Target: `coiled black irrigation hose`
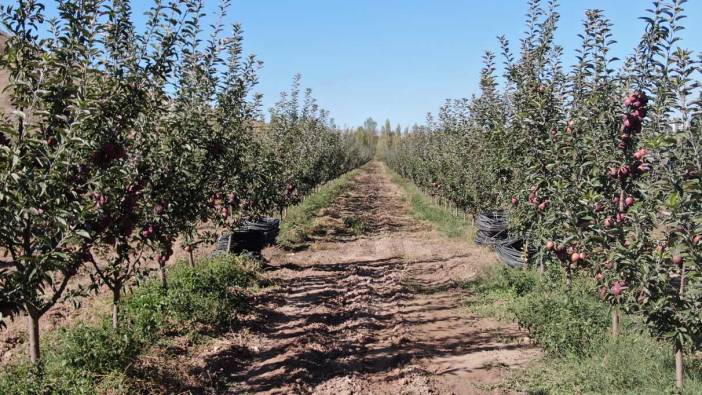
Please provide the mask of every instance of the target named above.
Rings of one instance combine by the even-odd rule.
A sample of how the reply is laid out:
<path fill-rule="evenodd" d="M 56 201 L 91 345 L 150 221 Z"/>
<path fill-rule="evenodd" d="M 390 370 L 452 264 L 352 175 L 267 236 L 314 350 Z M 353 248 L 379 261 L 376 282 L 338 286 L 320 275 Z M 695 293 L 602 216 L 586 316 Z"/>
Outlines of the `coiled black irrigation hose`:
<path fill-rule="evenodd" d="M 496 245 L 505 243 L 509 237 L 507 232 L 508 224 L 506 215 L 502 212 L 486 212 L 484 213 L 480 213 L 475 216 L 475 220 L 478 230 L 475 240 L 477 244 L 494 246 Z"/>
<path fill-rule="evenodd" d="M 526 258 L 524 254 L 524 241 L 510 236 L 508 230 L 508 218 L 505 212 L 499 211 L 495 212 L 485 212 L 476 214 L 475 221 L 478 228 L 475 239 L 476 244 L 490 246 L 494 248 L 497 256 L 503 263 L 511 267 L 517 268 L 522 267 L 526 264 Z"/>
<path fill-rule="evenodd" d="M 266 245 L 273 244 L 279 232 L 280 220 L 268 217 L 264 217 L 259 220 L 255 221 L 248 220 L 243 222 L 241 226 L 228 235 L 224 235 L 219 238 L 216 246 L 215 253 L 225 253 L 223 252 L 236 253 L 247 252 L 259 253 Z"/>

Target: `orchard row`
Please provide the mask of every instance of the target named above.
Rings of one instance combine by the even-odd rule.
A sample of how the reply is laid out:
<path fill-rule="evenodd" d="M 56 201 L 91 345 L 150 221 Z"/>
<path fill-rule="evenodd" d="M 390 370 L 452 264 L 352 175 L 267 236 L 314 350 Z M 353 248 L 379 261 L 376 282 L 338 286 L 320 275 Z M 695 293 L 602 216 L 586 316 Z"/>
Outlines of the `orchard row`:
<path fill-rule="evenodd" d="M 587 10 L 576 64 L 567 71 L 562 64 L 563 48 L 553 42 L 559 16 L 556 7 L 531 0 L 526 31 L 517 54 L 512 53 L 507 39 L 499 38 L 505 73 L 498 79 L 494 55 L 488 51 L 480 78 L 481 93 L 473 98 L 446 102 L 435 121 L 404 136 L 394 136 L 385 155 L 388 163 L 402 175 L 469 212 L 508 211 L 512 235 L 524 238 L 533 250 L 528 256 L 531 267 L 561 267 L 570 283 L 574 274 L 592 275 L 599 285 L 595 291 L 612 309 L 614 335 L 618 334 L 621 309 L 642 316 L 655 336 L 667 339 L 675 346 L 678 385 L 682 387 L 682 360 L 684 350 L 697 350 L 702 342 L 702 106 L 699 87 L 702 57 L 680 47 L 684 0 L 655 1 L 645 20 L 644 32 L 632 55 L 617 60 L 610 50 L 613 40 L 610 23 L 600 10 Z"/>
<path fill-rule="evenodd" d="M 168 286 L 165 266 L 178 242 L 188 252 L 215 239 L 215 232 L 235 228 L 245 219 L 281 212 L 319 185 L 370 160 L 374 151 L 363 136 L 340 132 L 308 92 L 300 93 L 299 76 L 271 111 L 268 123 L 262 120 L 259 95 L 253 94 L 260 62 L 253 56 L 243 56 L 241 28 L 226 28 L 219 22 L 204 32 L 204 0 L 154 2 L 147 13 L 145 26 L 135 26 L 129 0 L 89 0 L 77 2 L 57 2 L 58 16 L 50 21 L 45 20 L 43 3 L 33 0 L 21 0 L 2 8 L 2 22 L 7 35 L 0 58 L 0 68 L 9 74 L 7 93 L 11 104 L 0 124 L 0 320 L 20 314 L 28 315 L 30 356 L 33 363 L 39 362 L 39 318 L 57 303 L 105 286 L 113 293 L 113 326 L 118 330 L 120 297 L 133 280 L 148 270 L 147 260 L 158 262 L 164 287 Z M 213 19 L 224 20 L 229 2 L 224 1 Z M 77 274 L 92 281 L 76 281 Z"/>

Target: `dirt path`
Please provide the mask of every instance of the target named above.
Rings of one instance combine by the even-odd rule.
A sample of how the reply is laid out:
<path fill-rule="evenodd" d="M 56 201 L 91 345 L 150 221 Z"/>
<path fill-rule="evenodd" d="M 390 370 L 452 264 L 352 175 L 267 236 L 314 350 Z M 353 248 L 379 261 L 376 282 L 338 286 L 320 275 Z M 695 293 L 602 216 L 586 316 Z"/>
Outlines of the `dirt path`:
<path fill-rule="evenodd" d="M 272 249 L 265 253 L 273 268 L 268 275 L 277 285 L 258 299 L 255 317 L 244 323 L 244 329 L 218 341 L 197 357 L 201 377 L 215 377 L 221 389 L 229 393 L 402 394 L 466 394 L 495 393 L 485 389 L 487 385 L 500 381 L 508 371 L 536 357 L 539 353 L 516 327 L 472 316 L 462 305 L 465 295 L 454 280 L 471 278 L 480 268 L 494 261 L 492 252 L 463 243 L 449 241 L 409 217 L 408 204 L 400 188 L 391 182 L 380 163 L 372 163 L 355 179 L 356 185 L 317 220 L 320 235 L 309 250 L 293 253 Z"/>

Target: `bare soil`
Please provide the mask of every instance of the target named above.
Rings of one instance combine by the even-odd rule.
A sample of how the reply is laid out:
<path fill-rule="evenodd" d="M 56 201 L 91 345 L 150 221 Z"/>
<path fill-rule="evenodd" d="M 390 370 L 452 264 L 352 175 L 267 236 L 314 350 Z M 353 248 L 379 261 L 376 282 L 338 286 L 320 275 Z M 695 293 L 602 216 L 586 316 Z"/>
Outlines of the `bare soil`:
<path fill-rule="evenodd" d="M 490 386 L 502 380 L 511 371 L 538 357 L 540 353 L 517 326 L 477 317 L 463 305 L 468 296 L 460 283 L 473 277 L 488 265 L 496 264 L 493 253 L 464 240 L 450 241 L 433 231 L 430 226 L 411 219 L 407 200 L 401 189 L 391 182 L 381 163 L 371 163 L 354 180 L 354 188 L 336 200 L 334 206 L 320 211 L 313 244 L 305 251 L 293 253 L 270 247 L 264 254 L 270 264 L 266 277 L 276 284 L 256 297 L 254 311 L 231 333 L 190 354 L 187 361 L 180 360 L 180 370 L 187 370 L 189 391 L 197 392 L 279 394 L 464 394 L 505 393 Z"/>

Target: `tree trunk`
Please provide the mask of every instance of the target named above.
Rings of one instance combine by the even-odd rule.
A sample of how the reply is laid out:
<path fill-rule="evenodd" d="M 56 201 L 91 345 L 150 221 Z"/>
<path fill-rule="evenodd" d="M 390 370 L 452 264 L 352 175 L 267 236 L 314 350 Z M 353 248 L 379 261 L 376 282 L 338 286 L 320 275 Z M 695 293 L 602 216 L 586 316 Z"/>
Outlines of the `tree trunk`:
<path fill-rule="evenodd" d="M 567 290 L 570 291 L 572 287 L 572 269 L 569 262 L 568 264 L 567 262 L 566 270 Z"/>
<path fill-rule="evenodd" d="M 112 318 L 112 326 L 114 330 L 117 330 L 119 326 L 119 314 L 120 310 L 121 290 L 122 287 L 121 284 L 116 284 L 113 290 Z"/>
<path fill-rule="evenodd" d="M 524 241 L 523 251 L 524 263 L 523 269 L 524 271 L 528 271 L 529 269 L 529 265 L 528 246 L 528 239 Z"/>
<path fill-rule="evenodd" d="M 227 254 L 229 254 L 232 252 L 232 248 L 233 234 L 231 234 L 228 236 L 227 247 Z"/>
<path fill-rule="evenodd" d="M 165 267 L 165 263 L 160 263 L 159 261 L 159 269 L 160 277 L 163 289 L 168 289 L 167 276 Z"/>
<path fill-rule="evenodd" d="M 682 300 L 684 296 L 685 284 L 685 279 L 686 281 L 685 274 L 685 268 L 684 263 L 681 267 L 680 273 L 680 277 L 681 281 L 680 280 L 679 295 Z"/>
<path fill-rule="evenodd" d="M 40 336 L 39 325 L 40 313 L 33 308 L 27 310 L 28 316 L 28 325 L 29 347 L 29 353 L 30 361 L 34 366 L 38 365 L 40 358 Z"/>
<path fill-rule="evenodd" d="M 189 253 L 188 257 L 190 266 L 193 267 L 195 267 L 194 253 L 193 254 L 192 247 L 191 246 L 191 250 L 187 253 Z"/>
<path fill-rule="evenodd" d="M 679 391 L 682 391 L 684 382 L 684 368 L 683 349 L 682 344 L 676 339 L 675 346 L 675 357 L 676 379 L 676 386 Z"/>
<path fill-rule="evenodd" d="M 676 378 L 676 386 L 678 390 L 682 392 L 684 381 L 684 367 L 683 350 L 683 346 L 680 340 L 675 340 L 675 356 Z M 685 283 L 685 269 L 684 264 L 681 268 L 681 281 L 679 291 L 680 298 L 682 299 L 684 295 Z"/>
<path fill-rule="evenodd" d="M 618 304 L 614 306 L 613 305 L 612 316 L 612 336 L 614 337 L 618 337 L 620 332 L 620 312 Z"/>
<path fill-rule="evenodd" d="M 545 257 L 541 256 L 539 264 L 539 274 L 543 277 L 545 271 L 544 258 Z"/>

